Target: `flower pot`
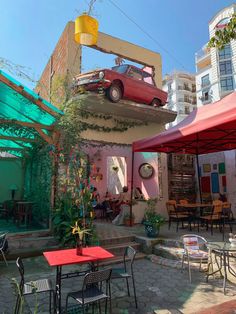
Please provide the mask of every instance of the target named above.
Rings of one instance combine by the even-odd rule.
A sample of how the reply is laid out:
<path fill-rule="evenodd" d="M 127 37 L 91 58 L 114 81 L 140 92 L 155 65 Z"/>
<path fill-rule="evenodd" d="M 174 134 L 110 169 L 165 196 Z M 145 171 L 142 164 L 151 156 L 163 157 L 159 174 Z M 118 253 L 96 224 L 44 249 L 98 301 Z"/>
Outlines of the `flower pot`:
<path fill-rule="evenodd" d="M 130 219 L 131 218 L 124 218 L 124 222 L 123 220 L 125 226 L 133 226 L 134 224 L 134 218 Z"/>
<path fill-rule="evenodd" d="M 145 230 L 147 237 L 154 238 L 158 237 L 159 233 L 159 231 L 160 227 L 147 222 L 145 222 Z"/>

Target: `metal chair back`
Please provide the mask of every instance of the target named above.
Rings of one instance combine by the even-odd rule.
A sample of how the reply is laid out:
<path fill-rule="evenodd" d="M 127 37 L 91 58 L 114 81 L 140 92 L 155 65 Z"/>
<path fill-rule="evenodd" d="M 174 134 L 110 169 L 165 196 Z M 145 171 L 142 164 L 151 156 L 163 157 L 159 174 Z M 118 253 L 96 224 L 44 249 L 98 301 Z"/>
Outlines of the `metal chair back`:
<path fill-rule="evenodd" d="M 5 252 L 7 251 L 8 247 L 7 236 L 8 232 L 6 232 L 0 235 L 0 253 L 1 253 L 6 265 L 8 266 L 7 260 L 6 259 Z"/>

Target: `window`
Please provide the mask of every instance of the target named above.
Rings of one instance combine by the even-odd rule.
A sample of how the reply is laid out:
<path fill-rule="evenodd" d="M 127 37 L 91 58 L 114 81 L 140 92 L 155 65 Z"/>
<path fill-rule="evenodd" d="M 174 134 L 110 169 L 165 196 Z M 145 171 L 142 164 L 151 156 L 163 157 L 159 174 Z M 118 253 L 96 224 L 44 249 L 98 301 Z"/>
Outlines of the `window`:
<path fill-rule="evenodd" d="M 220 75 L 223 75 L 232 74 L 232 64 L 231 60 L 227 60 L 229 61 L 221 61 L 219 64 L 220 71 Z"/>
<path fill-rule="evenodd" d="M 155 86 L 155 84 L 153 78 L 151 74 L 144 71 L 141 73 L 143 74 L 143 78 L 144 82 L 146 82 L 147 83 Z"/>
<path fill-rule="evenodd" d="M 192 84 L 192 92 L 196 92 L 196 85 L 194 84 Z"/>
<path fill-rule="evenodd" d="M 184 95 L 184 102 L 190 102 L 190 99 L 188 95 Z"/>
<path fill-rule="evenodd" d="M 170 92 L 172 90 L 171 83 L 169 83 L 168 86 L 168 92 Z"/>
<path fill-rule="evenodd" d="M 227 45 L 222 49 L 218 51 L 219 59 L 220 60 L 228 59 L 231 58 L 231 49 L 230 45 L 231 44 Z"/>
<path fill-rule="evenodd" d="M 202 102 L 207 101 L 208 101 L 210 97 L 209 96 L 209 91 L 203 91 L 202 94 Z"/>
<path fill-rule="evenodd" d="M 112 70 L 117 72 L 120 73 L 125 73 L 127 71 L 128 65 L 122 65 L 113 67 L 112 66 Z"/>
<path fill-rule="evenodd" d="M 209 74 L 206 75 L 201 78 L 201 83 L 202 87 L 210 85 Z"/>
<path fill-rule="evenodd" d="M 224 91 L 233 90 L 233 79 L 231 75 L 230 77 L 222 78 L 220 81 L 221 86 L 221 90 L 222 92 Z"/>
<path fill-rule="evenodd" d="M 185 107 L 185 114 L 189 114 L 190 112 L 190 111 L 189 107 Z"/>
<path fill-rule="evenodd" d="M 142 80 L 142 71 L 141 71 L 138 69 L 131 67 L 129 71 L 128 72 L 128 76 L 129 76 L 138 80 Z"/>
<path fill-rule="evenodd" d="M 186 83 L 184 83 L 184 87 L 183 85 L 184 90 L 189 90 L 188 84 Z"/>

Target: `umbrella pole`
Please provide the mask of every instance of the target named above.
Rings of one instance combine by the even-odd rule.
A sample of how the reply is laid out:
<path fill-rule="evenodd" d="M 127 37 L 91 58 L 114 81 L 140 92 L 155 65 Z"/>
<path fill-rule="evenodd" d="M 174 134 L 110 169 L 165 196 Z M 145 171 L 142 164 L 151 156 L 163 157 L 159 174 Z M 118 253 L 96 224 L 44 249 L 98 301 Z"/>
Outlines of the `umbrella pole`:
<path fill-rule="evenodd" d="M 198 153 L 196 156 L 197 163 L 197 167 L 198 181 L 199 193 L 200 197 L 200 201 L 202 204 L 202 194 L 200 180 L 200 173 L 199 162 Z"/>
<path fill-rule="evenodd" d="M 132 205 L 133 191 L 133 187 L 134 171 L 134 152 L 132 149 L 132 158 L 131 173 L 131 190 L 130 199 L 131 197 L 130 202 L 130 226 L 132 226 Z"/>

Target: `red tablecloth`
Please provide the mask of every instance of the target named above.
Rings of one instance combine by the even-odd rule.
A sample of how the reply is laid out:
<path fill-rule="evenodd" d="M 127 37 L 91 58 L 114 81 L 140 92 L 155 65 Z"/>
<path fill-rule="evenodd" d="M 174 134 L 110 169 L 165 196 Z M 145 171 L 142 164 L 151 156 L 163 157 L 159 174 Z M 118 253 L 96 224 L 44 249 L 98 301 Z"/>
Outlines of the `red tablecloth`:
<path fill-rule="evenodd" d="M 53 251 L 43 252 L 43 254 L 47 260 L 50 266 L 60 266 L 73 264 L 82 263 L 94 262 L 97 261 L 114 257 L 114 255 L 113 254 L 98 246 L 94 247 L 91 247 L 83 248 L 83 255 L 81 256 L 76 254 L 76 249 L 69 249 Z"/>

